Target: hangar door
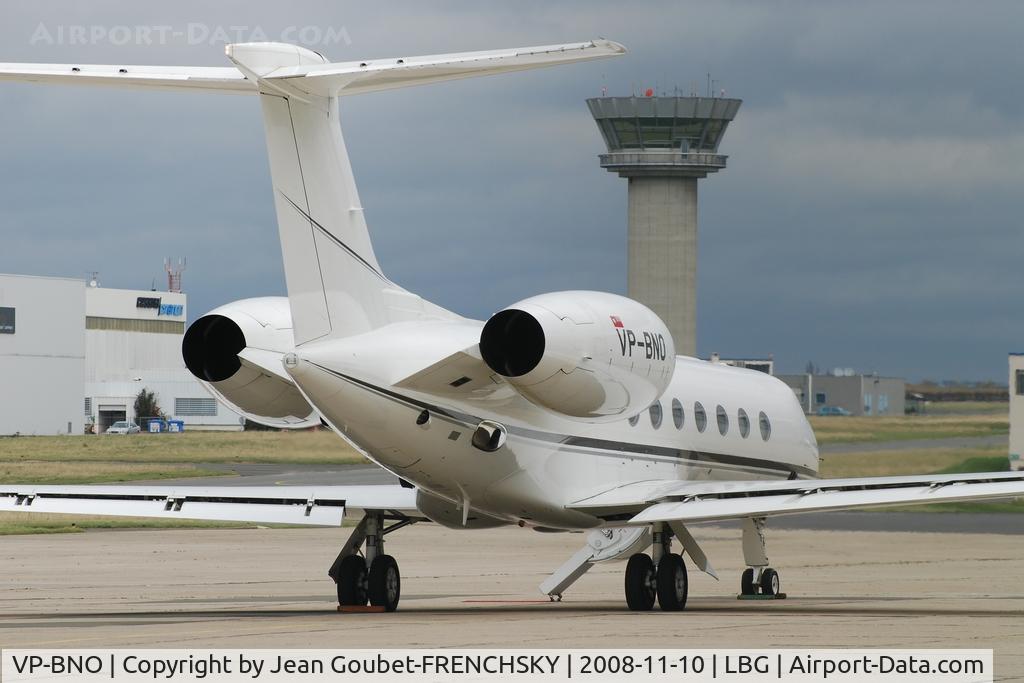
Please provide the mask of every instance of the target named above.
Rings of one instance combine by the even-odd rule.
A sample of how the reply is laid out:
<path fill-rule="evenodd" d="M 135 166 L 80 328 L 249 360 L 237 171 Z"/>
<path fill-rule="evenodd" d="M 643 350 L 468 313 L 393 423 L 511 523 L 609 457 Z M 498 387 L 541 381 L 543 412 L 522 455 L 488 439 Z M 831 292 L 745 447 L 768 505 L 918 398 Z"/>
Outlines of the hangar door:
<path fill-rule="evenodd" d="M 125 405 L 99 405 L 98 410 L 98 426 L 97 433 L 102 433 L 106 432 L 108 428 L 116 422 L 126 420 L 127 411 Z"/>

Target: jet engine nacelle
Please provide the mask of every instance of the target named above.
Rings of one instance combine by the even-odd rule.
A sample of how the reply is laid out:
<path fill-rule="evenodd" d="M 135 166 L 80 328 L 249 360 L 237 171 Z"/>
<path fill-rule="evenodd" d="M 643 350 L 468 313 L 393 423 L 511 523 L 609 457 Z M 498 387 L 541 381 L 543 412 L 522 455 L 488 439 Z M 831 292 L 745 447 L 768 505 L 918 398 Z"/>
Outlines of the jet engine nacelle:
<path fill-rule="evenodd" d="M 283 355 L 294 349 L 290 306 L 286 297 L 268 297 L 240 300 L 217 308 L 195 321 L 186 332 L 181 346 L 186 367 L 220 400 L 253 421 L 273 427 L 298 428 L 320 424 L 320 417 L 304 398 L 282 366 Z"/>
<path fill-rule="evenodd" d="M 482 329 L 479 347 L 483 359 L 491 369 L 503 377 L 522 395 L 533 403 L 569 417 L 589 422 L 607 422 L 637 414 L 659 398 L 671 380 L 675 365 L 675 352 L 671 335 L 662 320 L 648 308 L 628 298 L 600 292 L 574 291 L 545 294 L 524 300 L 493 315 Z"/>

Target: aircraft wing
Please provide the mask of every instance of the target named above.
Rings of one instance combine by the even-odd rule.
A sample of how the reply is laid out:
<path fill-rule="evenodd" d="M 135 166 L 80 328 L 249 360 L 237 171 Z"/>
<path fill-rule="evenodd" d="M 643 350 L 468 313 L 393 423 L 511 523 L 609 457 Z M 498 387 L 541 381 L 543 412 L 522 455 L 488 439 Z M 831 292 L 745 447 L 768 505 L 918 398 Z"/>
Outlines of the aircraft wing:
<path fill-rule="evenodd" d="M 684 481 L 652 480 L 629 483 L 575 502 L 568 507 L 629 525 L 664 521 L 701 522 L 893 506 L 1004 499 L 1024 496 L 1024 472 L 994 473 L 774 481 Z"/>
<path fill-rule="evenodd" d="M 317 526 L 340 526 L 347 512 L 373 510 L 398 518 L 425 519 L 416 506 L 417 490 L 396 485 L 280 486 L 261 487 L 243 486 L 142 486 L 98 485 L 50 486 L 26 484 L 0 484 L 0 511 L 34 513 L 52 513 L 291 524 Z"/>

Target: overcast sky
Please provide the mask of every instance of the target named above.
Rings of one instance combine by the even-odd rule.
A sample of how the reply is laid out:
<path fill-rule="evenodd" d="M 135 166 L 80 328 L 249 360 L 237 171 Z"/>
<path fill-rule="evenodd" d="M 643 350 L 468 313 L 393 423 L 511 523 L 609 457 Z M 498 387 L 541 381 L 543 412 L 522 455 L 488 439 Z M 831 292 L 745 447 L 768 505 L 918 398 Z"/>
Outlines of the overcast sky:
<path fill-rule="evenodd" d="M 911 378 L 1006 379 L 1006 352 L 1024 350 L 1024 231 L 1024 50 L 1019 46 L 1024 4 L 1013 2 L 570 2 L 448 3 L 230 2 L 139 3 L 123 1 L 43 2 L 6 1 L 0 10 L 0 61 L 222 65 L 224 40 L 300 38 L 336 61 L 567 42 L 605 35 L 630 48 L 624 58 L 344 99 L 343 126 L 379 259 L 391 279 L 445 306 L 478 319 L 533 293 L 582 288 L 625 293 L 626 182 L 598 167 L 603 144 L 583 100 L 601 93 L 629 94 L 633 88 L 703 89 L 707 73 L 743 104 L 719 151 L 729 155 L 729 169 L 700 182 L 698 352 L 738 356 L 774 354 L 780 372 L 802 371 L 807 361 Z M 285 293 L 259 108 L 253 98 L 50 87 L 1 83 L 0 272 L 83 277 L 98 270 L 104 286 L 140 288 L 164 284 L 163 256 L 187 256 L 184 279 L 192 319 L 219 304 L 249 296 Z"/>

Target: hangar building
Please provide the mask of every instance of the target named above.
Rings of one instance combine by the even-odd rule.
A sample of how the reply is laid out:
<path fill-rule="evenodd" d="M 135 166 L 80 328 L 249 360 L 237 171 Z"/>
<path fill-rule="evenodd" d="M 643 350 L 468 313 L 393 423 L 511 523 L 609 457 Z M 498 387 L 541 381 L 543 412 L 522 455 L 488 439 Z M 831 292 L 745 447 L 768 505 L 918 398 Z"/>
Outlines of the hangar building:
<path fill-rule="evenodd" d="M 903 415 L 905 411 L 905 379 L 856 374 L 851 370 L 841 371 L 837 370 L 831 374 L 820 374 L 778 375 L 780 379 L 792 388 L 807 414 L 844 414 L 834 409 L 841 409 L 851 415 L 864 416 Z"/>
<path fill-rule="evenodd" d="M 154 392 L 161 410 L 171 418 L 183 420 L 187 428 L 240 429 L 241 417 L 215 400 L 186 369 L 179 352 L 186 325 L 187 301 L 185 293 L 101 288 L 77 279 L 0 274 L 0 385 L 0 434 L 82 434 L 90 424 L 100 433 L 117 420 L 151 417 L 134 415 L 134 400 L 143 387 Z"/>

